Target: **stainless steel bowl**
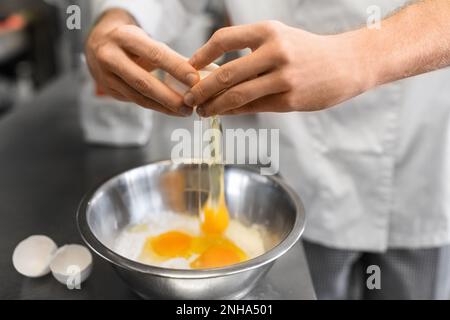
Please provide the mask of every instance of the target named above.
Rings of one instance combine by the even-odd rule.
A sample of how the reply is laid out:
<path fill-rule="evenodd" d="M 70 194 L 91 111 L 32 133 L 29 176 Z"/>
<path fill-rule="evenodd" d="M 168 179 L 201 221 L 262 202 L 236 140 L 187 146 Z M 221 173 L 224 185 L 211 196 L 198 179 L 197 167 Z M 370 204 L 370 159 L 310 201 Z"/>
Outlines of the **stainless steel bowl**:
<path fill-rule="evenodd" d="M 286 253 L 296 242 L 303 232 L 305 221 L 304 209 L 299 198 L 280 178 L 273 176 L 263 176 L 254 168 L 238 166 L 225 166 L 225 190 L 226 200 L 231 216 L 245 224 L 257 224 L 263 226 L 263 235 L 266 246 L 269 250 L 264 254 L 253 259 L 227 267 L 201 270 L 178 270 L 146 265 L 126 258 L 114 252 L 114 242 L 120 232 L 128 226 L 138 223 L 148 215 L 157 215 L 169 211 L 191 215 L 197 215 L 199 203 L 207 200 L 208 172 L 205 167 L 200 168 L 195 164 L 175 164 L 169 161 L 163 161 L 132 169 L 108 180 L 82 200 L 77 215 L 79 230 L 84 240 L 92 250 L 112 264 L 122 279 L 139 295 L 146 298 L 179 299 L 213 299 L 240 298 L 249 292 L 279 257 Z M 199 183 L 204 190 L 198 190 Z"/>

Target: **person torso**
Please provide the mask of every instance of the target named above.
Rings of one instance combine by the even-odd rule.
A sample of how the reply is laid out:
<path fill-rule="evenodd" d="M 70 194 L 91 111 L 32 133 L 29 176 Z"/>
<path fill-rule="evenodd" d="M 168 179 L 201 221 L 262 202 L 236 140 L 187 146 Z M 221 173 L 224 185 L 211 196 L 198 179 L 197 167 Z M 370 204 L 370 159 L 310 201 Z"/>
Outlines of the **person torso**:
<path fill-rule="evenodd" d="M 281 171 L 300 194 L 306 205 L 308 216 L 307 238 L 332 246 L 364 250 L 383 250 L 389 247 L 425 247 L 442 245 L 450 242 L 450 70 L 445 69 L 382 86 L 331 109 L 315 113 L 265 114 L 259 116 L 263 127 L 279 128 L 281 133 Z M 406 4 L 404 0 L 283 0 L 252 0 L 248 1 L 226 0 L 226 6 L 233 24 L 245 24 L 270 19 L 275 19 L 314 33 L 329 34 L 365 27 L 373 14 L 387 15 Z M 381 23 L 379 32 L 383 32 Z"/>

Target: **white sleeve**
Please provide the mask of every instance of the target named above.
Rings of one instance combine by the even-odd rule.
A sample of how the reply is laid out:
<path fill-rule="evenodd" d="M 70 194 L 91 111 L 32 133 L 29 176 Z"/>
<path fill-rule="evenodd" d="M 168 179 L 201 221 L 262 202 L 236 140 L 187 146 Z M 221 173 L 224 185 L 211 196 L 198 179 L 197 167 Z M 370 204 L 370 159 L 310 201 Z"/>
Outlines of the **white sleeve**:
<path fill-rule="evenodd" d="M 94 19 L 101 15 L 104 11 L 114 8 L 119 8 L 128 11 L 142 28 L 156 40 L 164 42 L 169 42 L 179 35 L 188 23 L 188 14 L 182 3 L 178 0 L 95 0 L 93 3 L 93 12 Z"/>

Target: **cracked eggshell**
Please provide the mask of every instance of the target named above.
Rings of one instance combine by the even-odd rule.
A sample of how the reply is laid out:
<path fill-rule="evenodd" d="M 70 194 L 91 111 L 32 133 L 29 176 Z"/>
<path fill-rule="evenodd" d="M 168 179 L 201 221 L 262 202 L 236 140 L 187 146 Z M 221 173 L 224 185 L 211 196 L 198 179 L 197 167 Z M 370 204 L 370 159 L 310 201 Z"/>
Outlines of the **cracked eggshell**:
<path fill-rule="evenodd" d="M 164 83 L 169 87 L 176 92 L 181 95 L 184 95 L 189 89 L 189 87 L 176 79 L 171 75 L 170 74 L 165 72 L 163 78 Z M 205 78 L 213 71 L 219 67 L 219 66 L 213 63 L 207 66 L 198 72 L 199 72 L 200 79 L 204 79 Z"/>
<path fill-rule="evenodd" d="M 44 235 L 33 235 L 21 241 L 16 247 L 13 253 L 12 260 L 15 269 L 21 274 L 28 277 L 42 277 L 50 272 L 49 266 L 53 256 L 57 249 L 57 246 L 52 239 Z"/>
<path fill-rule="evenodd" d="M 71 278 L 79 275 L 79 283 L 81 283 L 88 278 L 92 270 L 92 256 L 89 250 L 84 246 L 76 244 L 70 244 L 63 246 L 57 250 L 50 264 L 50 269 L 54 277 L 62 284 L 67 285 Z"/>

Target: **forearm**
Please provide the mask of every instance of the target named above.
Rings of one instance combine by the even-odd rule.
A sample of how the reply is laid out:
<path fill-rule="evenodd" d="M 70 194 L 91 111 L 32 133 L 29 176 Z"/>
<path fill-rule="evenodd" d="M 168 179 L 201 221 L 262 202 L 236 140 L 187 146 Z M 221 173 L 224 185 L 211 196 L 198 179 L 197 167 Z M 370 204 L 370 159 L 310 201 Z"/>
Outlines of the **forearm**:
<path fill-rule="evenodd" d="M 450 0 L 423 0 L 415 3 L 401 10 L 397 13 L 382 21 L 380 30 L 366 28 L 353 32 L 357 49 L 360 53 L 359 60 L 363 62 L 362 67 L 366 80 L 366 90 L 379 85 L 445 67 L 450 65 Z"/>

